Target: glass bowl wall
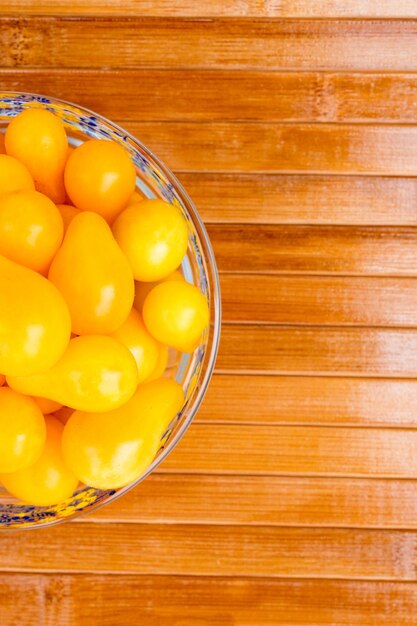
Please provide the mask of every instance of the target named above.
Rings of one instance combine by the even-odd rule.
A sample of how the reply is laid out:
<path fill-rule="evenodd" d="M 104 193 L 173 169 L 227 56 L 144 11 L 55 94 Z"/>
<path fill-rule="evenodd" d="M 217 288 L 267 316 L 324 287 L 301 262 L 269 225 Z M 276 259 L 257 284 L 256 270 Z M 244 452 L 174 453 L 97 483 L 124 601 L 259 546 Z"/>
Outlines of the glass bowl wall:
<path fill-rule="evenodd" d="M 115 500 L 150 474 L 172 450 L 181 438 L 193 419 L 203 398 L 213 371 L 220 335 L 221 304 L 217 268 L 207 233 L 195 207 L 180 183 L 165 165 L 143 144 L 123 129 L 97 114 L 71 103 L 41 95 L 26 93 L 0 92 L 0 131 L 3 132 L 9 121 L 26 108 L 39 107 L 45 108 L 59 116 L 65 126 L 70 143 L 75 146 L 89 138 L 113 140 L 123 146 L 131 156 L 137 170 L 137 187 L 146 197 L 153 198 L 159 197 L 179 207 L 189 226 L 189 238 L 188 251 L 181 268 L 186 280 L 200 288 L 207 298 L 211 313 L 210 328 L 193 354 L 178 355 L 172 350 L 166 375 L 172 377 L 183 386 L 186 400 L 182 410 L 169 426 L 161 441 L 161 447 L 153 462 L 137 480 L 122 489 L 100 490 L 88 487 L 81 488 L 68 500 L 58 505 L 45 507 L 24 505 L 6 493 L 0 485 L 0 529 L 41 527 L 69 519 Z"/>

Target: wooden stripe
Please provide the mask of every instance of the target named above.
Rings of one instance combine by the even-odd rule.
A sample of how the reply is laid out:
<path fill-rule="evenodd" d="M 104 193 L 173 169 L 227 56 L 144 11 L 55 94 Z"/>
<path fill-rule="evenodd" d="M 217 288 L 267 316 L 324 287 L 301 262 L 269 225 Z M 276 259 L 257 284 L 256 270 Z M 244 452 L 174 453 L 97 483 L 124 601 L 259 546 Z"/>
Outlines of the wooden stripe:
<path fill-rule="evenodd" d="M 288 73 L 253 71 L 240 72 L 219 70 L 108 70 L 104 71 L 90 70 L 4 70 L 0 70 L 0 80 L 3 89 L 43 93 L 75 102 L 113 119 L 152 121 L 217 121 L 300 122 L 367 122 L 414 123 L 416 118 L 414 108 L 417 79 L 415 74 L 363 74 Z"/>
<path fill-rule="evenodd" d="M 309 74 L 258 72 L 167 70 L 150 70 L 106 71 L 54 70 L 1 70 L 0 77 L 3 88 L 44 93 L 76 102 L 113 119 L 163 121 L 174 120 L 269 120 L 317 120 L 320 114 L 318 105 L 323 95 L 324 76 Z"/>
<path fill-rule="evenodd" d="M 381 126 L 314 124 L 297 125 L 285 124 L 214 123 L 210 124 L 178 122 L 120 122 L 151 149 L 173 169 L 177 171 L 243 173 L 257 172 L 269 174 L 307 172 L 314 173 L 390 175 L 395 176 L 417 176 L 417 126 Z"/>
<path fill-rule="evenodd" d="M 417 13 L 414 0 L 365 0 L 350 0 L 346 2 L 343 0 L 310 0 L 272 0 L 266 3 L 269 12 L 280 15 L 281 10 L 284 16 L 293 17 L 309 17 L 313 18 L 326 17 L 343 17 L 347 18 L 352 17 L 361 18 L 406 17 L 415 18 Z"/>
<path fill-rule="evenodd" d="M 22 533 L 4 535 L 0 545 L 0 570 L 54 570 L 59 571 L 158 574 L 229 576 L 249 576 L 329 578 L 372 579 L 407 581 L 416 581 L 414 556 L 417 542 L 417 533 L 409 531 L 321 529 L 232 526 L 178 525 L 102 524 L 77 523 L 58 526 L 48 530 L 46 541 L 44 534 Z"/>
<path fill-rule="evenodd" d="M 178 177 L 193 200 L 206 223 L 295 224 L 372 225 L 417 226 L 417 178 L 404 178 L 355 176 L 283 175 L 235 174 L 179 172 Z"/>
<path fill-rule="evenodd" d="M 46 617 L 55 602 L 51 602 L 48 606 L 43 606 L 45 599 L 45 589 L 48 588 L 52 589 L 54 585 L 49 578 L 37 575 L 33 575 L 11 574 L 13 575 L 2 574 L 0 577 L 0 591 L 1 621 L 4 626 L 13 626 L 16 619 L 16 615 L 23 616 L 25 626 L 39 626 L 47 623 Z"/>
<path fill-rule="evenodd" d="M 388 380 L 328 377 L 274 376 L 259 376 L 215 374 L 211 382 L 206 396 L 196 418 L 200 422 L 239 424 L 291 424 L 351 426 L 370 426 L 417 427 L 417 381 L 409 380 Z"/>
<path fill-rule="evenodd" d="M 173 169 L 190 171 L 219 172 L 295 173 L 299 172 L 345 174 L 363 174 L 401 176 L 417 176 L 417 126 L 378 126 L 317 124 L 303 125 L 244 123 L 187 123 L 129 122 L 123 125 L 151 148 Z"/>
<path fill-rule="evenodd" d="M 220 271 L 237 273 L 244 272 L 253 272 L 313 274 L 334 274 L 396 276 L 416 276 L 417 268 L 417 230 L 413 227 L 348 227 L 342 226 L 260 225 L 209 224 L 208 230 Z"/>
<path fill-rule="evenodd" d="M 379 329 L 328 327 L 317 327 L 259 326 L 247 324 L 243 325 L 224 325 L 217 366 L 221 370 L 231 370 L 302 374 L 353 375 L 367 377 L 417 377 L 417 331 L 408 329 Z"/>
<path fill-rule="evenodd" d="M 370 477 L 417 478 L 417 430 L 336 428 L 298 426 L 224 425 L 209 425 L 196 423 L 173 453 L 163 462 L 160 472 L 193 472 L 223 474 L 320 475 Z"/>
<path fill-rule="evenodd" d="M 327 325 L 394 326 L 417 327 L 417 280 L 404 278 L 305 276 L 285 276 L 250 274 L 221 274 L 221 281 L 223 312 L 223 320 L 227 322 L 252 322 L 309 325 Z"/>
<path fill-rule="evenodd" d="M 113 67 L 136 68 L 140 67 L 261 69 L 268 70 L 365 70 L 414 71 L 417 67 L 417 21 L 400 20 L 373 22 L 365 20 L 285 20 L 208 19 L 204 20 L 157 18 L 118 18 L 114 17 L 74 18 L 33 17 L 29 20 L 23 17 L 2 17 L 0 24 L 2 35 L 1 62 L 4 67 Z"/>
<path fill-rule="evenodd" d="M 44 0 L 36 4 L 31 0 L 14 0 L 12 12 L 10 2 L 0 2 L 0 13 L 28 15 L 35 14 L 62 15 L 116 15 L 176 17 L 297 17 L 326 18 L 333 17 L 376 18 L 416 18 L 415 0 L 350 0 L 346 2 L 339 0 L 315 0 L 313 5 L 310 0 L 241 0 L 212 0 L 202 3 L 197 3 L 193 0 L 159 0 L 155 2 L 151 0 L 125 0 L 121 3 L 110 0 L 60 0 L 59 5 L 53 0 Z"/>
<path fill-rule="evenodd" d="M 191 475 L 185 474 L 159 475 L 155 474 L 115 502 L 79 520 L 83 522 L 137 522 L 156 523 L 256 525 L 370 528 L 417 528 L 417 515 L 416 482 L 412 480 L 397 480 L 308 477 L 286 477 Z"/>
<path fill-rule="evenodd" d="M 272 175 L 197 173 L 180 172 L 178 176 L 196 204 L 206 222 L 278 224 L 291 223 L 365 225 L 417 225 L 417 179 L 413 178 L 295 175 Z"/>
<path fill-rule="evenodd" d="M 372 581 L 287 580 L 208 577 L 118 575 L 110 578 L 104 575 L 1 574 L 0 581 L 3 625 L 12 625 L 20 608 L 25 626 L 82 624 L 89 625 L 114 626 L 116 614 L 118 622 L 124 626 L 137 626 L 139 613 L 141 626 L 204 626 L 215 624 L 226 626 L 275 626 L 279 623 L 288 626 L 305 625 L 306 609 L 308 605 L 308 619 L 317 626 L 364 626 L 363 616 L 369 616 L 379 626 L 392 626 L 393 610 L 395 606 L 395 623 L 399 626 L 413 626 L 414 614 L 413 608 L 417 601 L 417 586 L 412 583 L 399 583 Z"/>

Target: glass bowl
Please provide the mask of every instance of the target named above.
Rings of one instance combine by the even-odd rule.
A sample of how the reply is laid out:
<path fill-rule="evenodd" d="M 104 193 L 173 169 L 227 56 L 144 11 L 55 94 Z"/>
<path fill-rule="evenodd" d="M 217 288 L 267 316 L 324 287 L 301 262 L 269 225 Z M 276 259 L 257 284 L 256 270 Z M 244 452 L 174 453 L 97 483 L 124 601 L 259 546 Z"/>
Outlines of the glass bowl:
<path fill-rule="evenodd" d="M 188 251 L 181 268 L 186 280 L 198 286 L 207 298 L 210 308 L 210 328 L 193 354 L 178 355 L 172 350 L 166 376 L 172 377 L 184 387 L 185 403 L 181 411 L 169 426 L 161 441 L 161 447 L 153 462 L 136 481 L 120 489 L 100 490 L 88 487 L 81 488 L 69 499 L 58 505 L 45 507 L 24 505 L 8 494 L 0 487 L 0 529 L 17 529 L 43 527 L 67 520 L 111 502 L 128 491 L 151 473 L 175 447 L 192 421 L 206 392 L 213 370 L 220 338 L 221 304 L 218 274 L 212 249 L 207 233 L 196 209 L 180 183 L 168 168 L 142 143 L 123 129 L 105 118 L 82 107 L 57 99 L 30 93 L 14 92 L 0 92 L 0 122 L 2 133 L 9 120 L 26 108 L 40 107 L 50 110 L 63 121 L 71 144 L 76 145 L 88 138 L 110 139 L 122 145 L 130 154 L 137 170 L 137 188 L 148 198 L 160 197 L 179 207 L 188 223 L 189 237 Z"/>

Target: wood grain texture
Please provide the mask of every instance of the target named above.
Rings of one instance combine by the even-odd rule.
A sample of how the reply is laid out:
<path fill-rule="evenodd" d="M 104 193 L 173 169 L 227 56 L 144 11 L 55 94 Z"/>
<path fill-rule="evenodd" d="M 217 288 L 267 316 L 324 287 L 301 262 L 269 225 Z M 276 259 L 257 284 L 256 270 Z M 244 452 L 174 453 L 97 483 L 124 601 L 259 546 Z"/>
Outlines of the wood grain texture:
<path fill-rule="evenodd" d="M 317 173 L 387 175 L 416 177 L 417 173 L 417 126 L 374 126 L 318 124 L 295 125 L 287 124 L 230 123 L 142 122 L 122 123 L 125 127 L 160 156 L 170 168 L 178 171 L 242 173 L 258 172 L 266 174 L 308 172 Z"/>
<path fill-rule="evenodd" d="M 153 67 L 158 68 L 211 68 L 280 70 L 415 71 L 417 67 L 417 20 L 370 21 L 364 20 L 307 20 L 217 19 L 192 19 L 100 17 L 73 19 L 69 17 L 34 17 L 30 19 L 23 17 L 0 17 L 0 29 L 2 33 L 1 62 L 2 67 L 125 68 Z"/>
<path fill-rule="evenodd" d="M 192 0 L 134 0 L 125 0 L 121 3 L 110 0 L 61 0 L 58 4 L 52 0 L 42 0 L 36 4 L 31 0 L 14 0 L 12 12 L 9 2 L 0 1 L 0 14 L 28 15 L 32 14 L 65 15 L 105 15 L 179 17 L 294 17 L 327 18 L 331 17 L 360 18 L 417 18 L 417 12 L 414 0 L 349 0 L 348 3 L 342 0 L 315 0 L 313 4 L 310 0 L 212 0 L 200 4 Z"/>
<path fill-rule="evenodd" d="M 197 421 L 210 423 L 249 424 L 290 424 L 350 426 L 417 427 L 417 380 L 370 379 L 334 377 L 318 377 L 231 374 L 215 374 L 202 407 L 197 416 Z"/>
<path fill-rule="evenodd" d="M 122 498 L 82 519 L 83 523 L 142 522 L 157 523 L 253 525 L 370 528 L 394 528 L 417 529 L 417 505 L 414 480 L 399 480 L 329 477 L 281 476 L 247 476 L 243 478 L 231 475 L 155 474 Z"/>
<path fill-rule="evenodd" d="M 217 366 L 219 370 L 236 370 L 244 372 L 273 372 L 281 374 L 306 374 L 338 376 L 350 375 L 368 377 L 390 377 L 413 378 L 417 377 L 417 333 L 410 329 L 381 329 L 330 327 L 303 327 L 256 325 L 224 325 Z"/>
<path fill-rule="evenodd" d="M 271 273 L 367 275 L 386 276 L 415 276 L 417 265 L 417 229 L 413 227 L 358 227 L 305 225 L 259 225 L 211 224 L 208 228 L 220 271 L 237 273 L 244 272 Z"/>
<path fill-rule="evenodd" d="M 243 526 L 168 525 L 148 524 L 104 524 L 76 523 L 58 526 L 48 530 L 48 540 L 44 541 L 41 534 L 23 533 L 4 536 L 0 545 L 0 571 L 23 571 L 31 569 L 46 571 L 91 572 L 225 576 L 264 576 L 286 578 L 308 577 L 321 579 L 334 578 L 365 580 L 376 579 L 381 580 L 416 581 L 415 553 L 417 542 L 417 535 L 414 531 L 304 528 L 283 528 Z"/>
<path fill-rule="evenodd" d="M 2 626 L 14 626 L 16 622 L 16 615 L 24 616 L 25 626 L 37 626 L 43 623 L 45 612 L 44 604 L 45 596 L 43 592 L 44 587 L 43 580 L 36 576 L 14 576 L 0 575 L 0 613 Z"/>
<path fill-rule="evenodd" d="M 175 454 L 169 456 L 160 467 L 160 472 L 191 472 L 240 475 L 248 474 L 261 475 L 297 475 L 366 476 L 404 478 L 417 478 L 417 430 L 384 429 L 380 428 L 371 429 L 295 426 L 233 425 L 209 425 L 196 423 L 176 449 Z"/>
<path fill-rule="evenodd" d="M 411 123 L 415 121 L 415 100 L 417 88 L 416 74 L 369 73 L 349 74 L 292 72 L 209 70 L 85 70 L 38 69 L 4 70 L 0 70 L 0 80 L 3 89 L 44 93 L 80 104 L 112 119 L 152 121 L 217 121 L 300 122 Z"/>
<path fill-rule="evenodd" d="M 411 327 L 417 328 L 417 280 L 405 278 L 306 276 L 285 276 L 250 274 L 221 274 L 223 317 L 224 322 L 248 322 L 302 325 L 327 325 Z"/>
<path fill-rule="evenodd" d="M 288 175 L 232 174 L 180 172 L 179 178 L 192 197 L 206 223 L 301 224 L 384 225 L 417 225 L 417 178 L 321 175 Z"/>
<path fill-rule="evenodd" d="M 218 368 L 195 422 L 175 451 L 149 479 L 118 501 L 84 519 L 37 533 L 4 534 L 0 543 L 0 624 L 11 626 L 22 620 L 29 626 L 132 626 L 140 620 L 142 626 L 313 626 L 411 626 L 415 623 L 417 520 L 417 295 L 417 127 L 415 123 L 417 83 L 417 7 L 414 0 L 216 0 L 205 2 L 190 0 L 61 0 L 17 0 L 12 4 L 0 0 L 0 81 L 3 89 L 41 92 L 75 101 L 115 120 L 151 147 L 177 174 L 206 220 L 219 265 L 223 294 L 224 322 Z"/>
<path fill-rule="evenodd" d="M 279 622 L 288 626 L 311 626 L 311 618 L 316 626 L 363 626 L 363 615 L 367 616 L 367 626 L 391 626 L 395 609 L 395 623 L 399 626 L 414 626 L 414 617 L 408 609 L 417 601 L 417 589 L 415 584 L 372 581 L 250 579 L 241 577 L 228 578 L 224 577 L 148 576 L 121 575 L 112 577 L 109 585 L 109 576 L 103 575 L 40 574 L 36 575 L 2 573 L 0 583 L 5 602 L 2 606 L 2 626 L 15 626 L 15 610 L 12 600 L 15 592 L 32 603 L 25 610 L 25 626 L 53 625 L 74 626 L 99 623 L 103 626 L 114 626 L 115 614 L 124 626 L 136 626 L 139 613 L 142 626 L 204 626 L 210 625 L 233 626 L 253 626 L 253 615 L 256 615 L 256 626 L 275 626 Z M 321 603 L 325 596 L 326 604 Z"/>
<path fill-rule="evenodd" d="M 313 124 L 229 123 L 189 123 L 127 122 L 124 126 L 159 155 L 172 169 L 198 172 L 227 172 L 294 173 L 301 172 L 343 174 L 347 175 L 356 174 L 407 176 L 417 176 L 417 126 L 402 126 Z"/>

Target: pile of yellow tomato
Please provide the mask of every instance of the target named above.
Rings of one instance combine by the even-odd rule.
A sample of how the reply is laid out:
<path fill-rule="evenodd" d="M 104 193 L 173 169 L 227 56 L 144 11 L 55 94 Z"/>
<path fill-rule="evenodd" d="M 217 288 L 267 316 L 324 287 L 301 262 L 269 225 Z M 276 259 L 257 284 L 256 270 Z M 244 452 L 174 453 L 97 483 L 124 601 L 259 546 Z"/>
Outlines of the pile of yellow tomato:
<path fill-rule="evenodd" d="M 183 388 L 171 379 L 162 377 L 168 362 L 168 346 L 180 352 L 191 352 L 198 346 L 209 324 L 209 312 L 206 297 L 194 286 L 186 282 L 178 269 L 188 249 L 188 225 L 177 207 L 158 199 L 145 199 L 136 189 L 136 172 L 128 153 L 116 142 L 91 139 L 71 149 L 61 119 L 43 108 L 30 108 L 11 120 L 0 142 L 0 482 L 13 496 L 34 505 L 52 505 L 71 496 L 80 482 L 99 489 L 118 488 L 138 478 L 154 458 L 167 426 L 183 406 Z"/>

